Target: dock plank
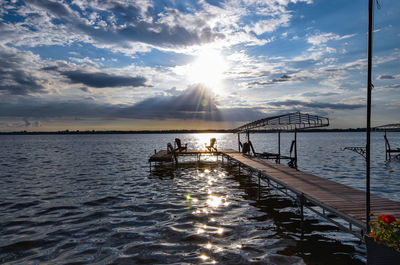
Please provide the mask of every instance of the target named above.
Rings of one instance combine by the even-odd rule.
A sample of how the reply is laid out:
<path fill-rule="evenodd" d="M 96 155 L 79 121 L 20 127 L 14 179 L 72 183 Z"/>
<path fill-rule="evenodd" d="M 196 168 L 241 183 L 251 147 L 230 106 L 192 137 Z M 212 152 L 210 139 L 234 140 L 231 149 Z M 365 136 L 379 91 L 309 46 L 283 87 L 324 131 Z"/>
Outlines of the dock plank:
<path fill-rule="evenodd" d="M 298 194 L 302 195 L 314 202 L 316 202 L 337 214 L 341 216 L 348 217 L 347 219 L 355 219 L 355 224 L 358 225 L 366 226 L 366 197 L 365 192 L 342 184 L 291 168 L 281 164 L 276 164 L 270 161 L 265 160 L 258 158 L 254 158 L 237 152 L 226 155 L 239 162 L 253 169 L 263 173 L 276 182 L 284 186 Z M 400 203 L 384 198 L 372 195 L 371 198 L 371 211 L 375 216 L 383 214 L 391 214 L 399 218 L 400 216 Z"/>

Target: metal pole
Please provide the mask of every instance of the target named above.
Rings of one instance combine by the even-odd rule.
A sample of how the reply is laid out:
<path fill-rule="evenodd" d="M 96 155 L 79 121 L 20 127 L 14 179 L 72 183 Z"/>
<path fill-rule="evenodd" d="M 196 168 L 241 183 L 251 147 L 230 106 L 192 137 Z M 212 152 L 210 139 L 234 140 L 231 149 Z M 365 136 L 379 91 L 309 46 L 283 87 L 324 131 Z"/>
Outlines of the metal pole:
<path fill-rule="evenodd" d="M 386 128 L 385 130 L 385 135 L 384 133 L 385 143 L 385 159 L 387 162 L 388 158 L 388 147 L 386 142 L 387 140 Z"/>
<path fill-rule="evenodd" d="M 366 142 L 366 221 L 367 229 L 366 234 L 368 234 L 370 230 L 369 221 L 370 223 L 370 148 L 371 116 L 371 101 L 372 79 L 372 38 L 373 16 L 373 0 L 369 0 L 369 11 L 368 34 L 368 72 L 367 79 L 368 77 L 367 84 L 367 119 Z"/>
<path fill-rule="evenodd" d="M 295 139 L 294 151 L 295 153 L 295 167 L 297 170 L 297 131 L 296 127 L 294 131 L 295 135 L 294 137 Z"/>
<path fill-rule="evenodd" d="M 260 201 L 261 193 L 261 185 L 260 181 L 261 177 L 261 172 L 258 172 L 258 198 Z"/>

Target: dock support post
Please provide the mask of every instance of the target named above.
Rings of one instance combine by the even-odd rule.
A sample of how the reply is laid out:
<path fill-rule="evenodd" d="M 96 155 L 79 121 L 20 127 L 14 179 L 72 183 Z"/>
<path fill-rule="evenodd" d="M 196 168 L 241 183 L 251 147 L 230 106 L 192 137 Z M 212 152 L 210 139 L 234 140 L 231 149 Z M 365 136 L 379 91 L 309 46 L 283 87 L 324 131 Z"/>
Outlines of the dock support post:
<path fill-rule="evenodd" d="M 388 149 L 386 141 L 387 138 L 386 131 L 385 129 L 384 139 L 385 137 L 385 161 L 389 160 L 388 159 Z"/>
<path fill-rule="evenodd" d="M 260 201 L 261 193 L 261 185 L 260 181 L 261 179 L 261 172 L 258 172 L 258 198 Z"/>
<path fill-rule="evenodd" d="M 302 195 L 297 195 L 297 202 L 299 203 L 301 218 L 302 223 L 304 220 L 304 207 L 305 199 L 303 195 L 301 194 Z"/>
<path fill-rule="evenodd" d="M 294 132 L 295 134 L 294 139 L 295 137 L 294 141 L 295 139 L 295 144 L 294 148 L 295 154 L 295 169 L 297 169 L 297 129 L 295 128 Z"/>
<path fill-rule="evenodd" d="M 281 134 L 280 136 L 281 132 L 279 130 L 278 133 L 278 156 L 279 154 L 278 159 L 278 163 L 280 164 L 281 149 L 281 136 L 280 138 Z"/>
<path fill-rule="evenodd" d="M 239 154 L 241 150 L 240 149 L 240 133 L 238 133 L 238 148 Z"/>

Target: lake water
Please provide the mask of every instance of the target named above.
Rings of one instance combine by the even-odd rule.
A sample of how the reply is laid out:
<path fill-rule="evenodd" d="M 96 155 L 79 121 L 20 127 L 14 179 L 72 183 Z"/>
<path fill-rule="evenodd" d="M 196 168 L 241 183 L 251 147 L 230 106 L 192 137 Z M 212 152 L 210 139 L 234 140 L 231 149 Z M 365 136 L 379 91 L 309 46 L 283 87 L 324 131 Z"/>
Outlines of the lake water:
<path fill-rule="evenodd" d="M 365 248 L 358 239 L 344 232 L 315 215 L 308 213 L 303 222 L 297 204 L 276 191 L 264 189 L 260 198 L 256 180 L 250 177 L 250 173 L 242 171 L 240 176 L 237 167 L 215 162 L 213 158 L 206 158 L 201 163 L 187 162 L 176 168 L 170 165 L 157 165 L 150 173 L 147 159 L 155 150 L 166 149 L 167 143 L 178 137 L 192 149 L 202 147 L 212 137 L 217 137 L 218 149 L 237 148 L 237 136 L 233 134 L 162 134 L 124 135 L 46 135 L 0 136 L 0 263 L 7 264 L 365 264 Z M 366 133 L 298 133 L 299 169 L 360 189 L 365 189 L 365 163 L 363 158 L 354 152 L 341 150 L 347 146 L 364 146 Z M 372 133 L 372 193 L 400 202 L 400 160 L 385 161 L 383 133 Z M 277 151 L 277 134 L 252 134 L 251 139 L 257 151 Z M 282 152 L 287 153 L 294 134 L 286 133 L 282 135 Z M 388 138 L 393 146 L 400 146 L 400 133 L 389 133 Z"/>

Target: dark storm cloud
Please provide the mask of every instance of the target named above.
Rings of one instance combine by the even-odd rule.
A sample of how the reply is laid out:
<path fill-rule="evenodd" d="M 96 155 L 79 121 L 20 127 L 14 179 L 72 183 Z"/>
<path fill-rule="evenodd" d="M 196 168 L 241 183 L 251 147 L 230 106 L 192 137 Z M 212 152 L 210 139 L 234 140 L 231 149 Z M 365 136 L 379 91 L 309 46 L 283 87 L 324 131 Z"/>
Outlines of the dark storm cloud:
<path fill-rule="evenodd" d="M 110 74 L 101 72 L 88 72 L 83 69 L 73 70 L 67 70 L 61 69 L 56 66 L 50 66 L 41 69 L 47 71 L 54 71 L 59 73 L 63 76 L 67 78 L 71 83 L 78 84 L 83 84 L 92 87 L 96 88 L 115 87 L 128 87 L 126 86 L 135 87 L 146 86 L 147 79 L 145 77 L 137 76 L 136 77 L 115 75 Z M 81 89 L 86 92 L 89 90 L 86 88 Z"/>
<path fill-rule="evenodd" d="M 216 106 L 216 103 L 207 90 L 200 86 L 196 86 L 183 91 L 179 96 L 161 96 L 149 98 L 143 101 L 138 103 L 131 107 L 121 110 L 120 115 L 128 118 L 147 119 L 166 119 L 170 118 L 185 119 L 203 119 L 207 120 L 220 119 L 220 114 Z"/>
<path fill-rule="evenodd" d="M 120 111 L 118 115 L 126 118 L 145 119 L 173 119 L 196 120 L 194 119 L 213 121 L 247 121 L 260 118 L 265 115 L 257 109 L 247 108 L 241 108 L 221 109 L 217 107 L 217 103 L 213 97 L 209 94 L 208 90 L 201 86 L 194 86 L 184 91 L 180 94 L 176 96 L 162 96 L 150 98 L 138 103 L 131 107 L 125 108 Z"/>
<path fill-rule="evenodd" d="M 152 23 L 141 17 L 142 15 L 137 7 L 129 4 L 124 5 L 116 2 L 109 2 L 101 3 L 103 9 L 101 10 L 104 14 L 107 13 L 109 18 L 115 17 L 119 24 L 104 26 L 94 26 L 80 18 L 66 6 L 63 4 L 42 0 L 40 1 L 28 1 L 32 4 L 49 12 L 54 16 L 67 21 L 74 29 L 84 33 L 96 40 L 106 43 L 124 45 L 124 42 L 135 41 L 160 46 L 172 47 L 175 46 L 187 46 L 204 43 L 212 42 L 218 38 L 224 38 L 224 34 L 213 32 L 204 20 L 198 19 L 179 24 L 169 24 L 166 22 L 160 22 L 159 16 L 155 14 L 146 14 L 153 18 Z M 171 9 L 167 12 L 175 12 L 178 16 L 177 12 Z M 150 8 L 147 13 L 154 12 Z M 103 22 L 108 23 L 105 17 Z"/>
<path fill-rule="evenodd" d="M 30 3 L 47 10 L 55 15 L 59 16 L 60 17 L 65 17 L 70 15 L 71 13 L 69 8 L 63 4 L 58 2 L 49 1 L 43 0 L 26 0 L 27 3 Z"/>
<path fill-rule="evenodd" d="M 45 89 L 42 84 L 41 85 L 42 80 L 34 75 L 34 73 L 28 71 L 28 67 L 29 63 L 26 61 L 24 53 L 18 53 L 14 50 L 5 48 L 0 46 L 0 90 L 4 93 L 18 95 L 26 95 L 32 93 L 46 93 Z"/>
<path fill-rule="evenodd" d="M 79 117 L 106 118 L 111 117 L 114 112 L 119 109 L 119 106 L 115 106 L 99 104 L 92 102 L 79 101 L 61 102 L 41 102 L 24 100 L 17 103 L 2 102 L 0 105 L 0 115 L 6 117 L 52 118 L 68 117 L 72 118 Z"/>
<path fill-rule="evenodd" d="M 249 87 L 254 86 L 266 86 L 278 84 L 284 83 L 290 81 L 303 81 L 307 78 L 301 77 L 294 77 L 284 74 L 278 78 L 270 80 L 263 82 L 257 82 L 259 81 L 248 83 L 248 85 Z"/>
<path fill-rule="evenodd" d="M 396 79 L 394 76 L 390 75 L 380 75 L 378 78 L 378 79 L 383 80 L 391 80 Z"/>
<path fill-rule="evenodd" d="M 326 109 L 345 110 L 352 110 L 356 109 L 363 108 L 366 106 L 362 104 L 354 104 L 334 103 L 312 102 L 308 102 L 297 100 L 288 100 L 286 101 L 280 101 L 268 103 L 270 105 L 278 107 L 294 107 L 294 106 L 311 108 L 322 109 Z"/>
<path fill-rule="evenodd" d="M 76 70 L 78 71 L 61 71 L 60 74 L 61 74 L 69 79 L 71 83 L 79 83 L 84 84 L 88 86 L 97 88 L 114 87 L 127 86 L 136 87 L 145 86 L 147 79 L 143 77 L 138 77 L 120 76 L 99 72 L 93 73 L 83 72 Z"/>
<path fill-rule="evenodd" d="M 14 103 L 3 102 L 0 106 L 0 116 L 7 117 L 50 118 L 65 117 L 73 119 L 77 117 L 83 117 L 113 119 L 123 118 L 156 120 L 173 119 L 217 121 L 248 121 L 261 118 L 265 115 L 257 109 L 245 108 L 218 109 L 215 101 L 207 91 L 207 90 L 199 86 L 189 88 L 177 96 L 162 96 L 149 98 L 132 106 L 120 105 L 111 105 L 99 104 L 92 101 L 49 102 L 30 102 L 26 100 Z"/>

